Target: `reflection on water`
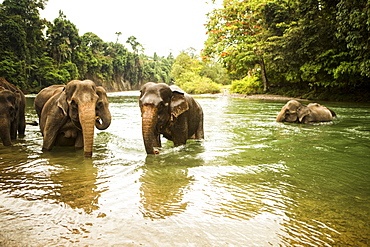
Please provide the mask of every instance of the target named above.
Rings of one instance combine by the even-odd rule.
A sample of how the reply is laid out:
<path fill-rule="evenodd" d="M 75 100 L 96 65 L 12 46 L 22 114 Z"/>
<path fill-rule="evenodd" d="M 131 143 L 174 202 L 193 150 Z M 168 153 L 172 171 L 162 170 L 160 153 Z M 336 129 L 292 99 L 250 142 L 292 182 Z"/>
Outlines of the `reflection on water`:
<path fill-rule="evenodd" d="M 180 162 L 172 157 L 168 157 L 166 160 L 161 157 L 149 156 L 146 159 L 146 165 L 141 168 L 143 173 L 139 180 L 141 184 L 140 190 L 141 192 L 141 196 L 142 212 L 144 216 L 154 219 L 159 219 L 178 214 L 185 211 L 188 203 L 183 201 L 183 197 L 189 187 L 189 184 L 192 178 L 188 176 L 188 172 L 187 165 L 195 165 L 188 160 Z"/>
<path fill-rule="evenodd" d="M 189 140 L 187 145 L 174 148 L 172 143 L 164 140 L 160 156 L 146 155 L 141 135 L 141 119 L 137 101 L 139 92 L 111 93 L 109 97 L 113 121 L 108 130 L 96 132 L 93 159 L 84 158 L 81 150 L 77 151 L 72 148 L 58 147 L 47 153 L 41 151 L 42 137 L 37 126 L 27 126 L 27 136 L 15 142 L 13 147 L 0 147 L 0 246 L 193 246 L 370 246 L 370 172 L 369 168 L 370 130 L 370 105 L 364 104 L 327 103 L 339 116 L 333 122 L 307 125 L 276 123 L 274 118 L 286 102 L 258 101 L 220 97 L 197 97 L 205 112 L 205 140 L 199 141 Z M 28 121 L 36 120 L 36 114 L 32 107 L 34 97 L 27 97 L 26 117 Z"/>

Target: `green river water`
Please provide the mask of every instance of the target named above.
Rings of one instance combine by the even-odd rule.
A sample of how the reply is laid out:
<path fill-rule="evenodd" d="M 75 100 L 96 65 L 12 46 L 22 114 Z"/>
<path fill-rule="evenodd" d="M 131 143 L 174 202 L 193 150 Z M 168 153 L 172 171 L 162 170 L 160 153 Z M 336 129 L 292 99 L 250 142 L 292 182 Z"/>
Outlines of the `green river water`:
<path fill-rule="evenodd" d="M 46 153 L 42 153 L 42 137 L 38 126 L 27 126 L 25 138 L 16 141 L 12 147 L 4 147 L 0 142 L 0 246 L 350 246 L 370 246 L 370 104 L 321 102 L 336 112 L 338 116 L 333 122 L 309 125 L 275 122 L 275 118 L 286 101 L 269 101 L 209 96 L 195 97 L 202 106 L 205 116 L 205 141 L 189 140 L 187 145 L 174 148 L 171 142 L 164 141 L 160 156 L 146 155 L 141 134 L 141 119 L 138 104 L 138 92 L 109 93 L 110 108 L 113 118 L 111 126 L 105 131 L 96 131 L 93 158 L 83 158 L 83 151 L 68 147 L 57 147 Z M 38 120 L 33 105 L 34 97 L 28 95 L 26 113 L 27 121 Z"/>

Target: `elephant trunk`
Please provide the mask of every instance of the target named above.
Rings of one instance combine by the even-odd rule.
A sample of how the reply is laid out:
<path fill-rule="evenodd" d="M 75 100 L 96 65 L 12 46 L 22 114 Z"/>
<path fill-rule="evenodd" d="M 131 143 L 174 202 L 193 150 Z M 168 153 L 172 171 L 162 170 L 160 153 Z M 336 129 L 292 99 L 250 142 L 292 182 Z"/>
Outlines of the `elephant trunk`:
<path fill-rule="evenodd" d="M 107 108 L 106 114 L 98 114 L 100 115 L 96 117 L 95 125 L 97 129 L 101 130 L 105 130 L 106 129 L 110 126 L 111 122 L 111 114 L 109 110 Z"/>
<path fill-rule="evenodd" d="M 0 137 L 4 146 L 10 146 L 12 145 L 10 133 L 10 124 L 8 120 L 6 119 L 0 118 Z"/>
<path fill-rule="evenodd" d="M 276 119 L 276 122 L 283 122 L 285 119 L 285 110 L 281 110 L 278 115 Z"/>
<path fill-rule="evenodd" d="M 84 153 L 85 157 L 91 157 L 92 153 L 94 138 L 95 116 L 96 118 L 95 109 L 95 105 L 91 103 L 85 103 L 87 104 L 82 104 L 79 108 L 79 120 L 82 128 L 84 145 Z"/>
<path fill-rule="evenodd" d="M 145 148 L 147 154 L 156 154 L 159 152 L 153 148 L 156 147 L 160 146 L 159 139 L 156 128 L 158 117 L 158 115 L 157 108 L 153 106 L 149 105 L 150 106 L 142 106 L 142 132 L 144 143 Z"/>

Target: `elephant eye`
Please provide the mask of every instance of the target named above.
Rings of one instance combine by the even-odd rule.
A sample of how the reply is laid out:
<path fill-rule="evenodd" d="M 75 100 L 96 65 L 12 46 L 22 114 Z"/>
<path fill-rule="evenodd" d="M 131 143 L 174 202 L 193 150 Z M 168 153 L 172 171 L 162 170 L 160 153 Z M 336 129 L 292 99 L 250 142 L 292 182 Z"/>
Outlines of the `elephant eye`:
<path fill-rule="evenodd" d="M 165 108 L 166 105 L 163 101 L 159 103 L 159 109 L 161 109 Z M 167 103 L 167 105 L 168 105 L 168 104 Z"/>
<path fill-rule="evenodd" d="M 99 109 L 103 107 L 103 103 L 104 102 L 101 101 L 97 102 L 96 110 L 97 109 Z"/>

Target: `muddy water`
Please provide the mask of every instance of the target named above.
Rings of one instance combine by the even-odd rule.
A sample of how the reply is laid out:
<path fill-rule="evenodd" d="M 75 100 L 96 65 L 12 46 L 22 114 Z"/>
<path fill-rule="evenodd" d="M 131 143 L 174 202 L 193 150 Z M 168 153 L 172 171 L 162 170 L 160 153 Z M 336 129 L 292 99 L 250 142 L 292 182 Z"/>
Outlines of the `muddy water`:
<path fill-rule="evenodd" d="M 0 246 L 366 246 L 370 244 L 370 104 L 325 103 L 338 113 L 338 118 L 332 123 L 305 125 L 275 123 L 275 117 L 286 101 L 263 101 L 217 97 L 197 97 L 205 112 L 205 141 L 189 141 L 186 146 L 173 148 L 172 143 L 164 141 L 160 156 L 146 156 L 141 135 L 141 122 L 137 92 L 111 93 L 109 99 L 113 120 L 112 125 L 105 131 L 97 131 L 95 135 L 94 153 L 92 159 L 84 158 L 82 151 L 76 151 L 72 148 L 56 148 L 51 152 L 45 153 L 41 152 L 42 138 L 38 127 L 27 126 L 27 137 L 17 141 L 13 147 L 0 147 Z M 27 101 L 27 120 L 31 121 L 37 118 L 32 106 L 34 97 L 28 96 Z"/>

